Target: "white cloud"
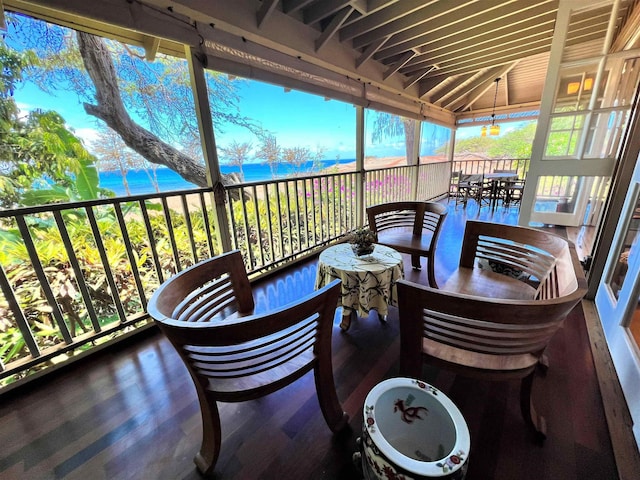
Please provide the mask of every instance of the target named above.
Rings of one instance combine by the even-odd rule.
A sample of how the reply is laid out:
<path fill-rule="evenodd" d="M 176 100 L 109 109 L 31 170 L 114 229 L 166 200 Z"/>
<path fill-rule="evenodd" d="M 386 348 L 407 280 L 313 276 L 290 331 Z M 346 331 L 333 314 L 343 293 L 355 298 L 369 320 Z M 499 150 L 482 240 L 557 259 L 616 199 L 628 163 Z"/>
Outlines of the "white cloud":
<path fill-rule="evenodd" d="M 96 141 L 99 137 L 99 131 L 95 129 L 91 128 L 79 128 L 74 130 L 75 135 L 83 140 L 85 146 L 89 146 Z"/>

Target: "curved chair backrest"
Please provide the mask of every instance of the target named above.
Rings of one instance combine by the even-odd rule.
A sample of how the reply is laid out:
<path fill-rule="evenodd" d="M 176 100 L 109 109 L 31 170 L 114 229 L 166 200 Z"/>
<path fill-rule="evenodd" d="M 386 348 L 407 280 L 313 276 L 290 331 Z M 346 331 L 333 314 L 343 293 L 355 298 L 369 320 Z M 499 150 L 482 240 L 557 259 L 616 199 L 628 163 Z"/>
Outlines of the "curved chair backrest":
<path fill-rule="evenodd" d="M 203 441 L 201 449 L 195 460 L 201 473 L 212 474 L 221 444 L 220 423 L 216 401 L 235 402 L 257 398 L 275 391 L 291 383 L 313 369 L 316 377 L 316 388 L 322 412 L 329 427 L 335 432 L 346 425 L 347 417 L 337 400 L 331 362 L 331 340 L 333 323 L 341 282 L 335 281 L 327 286 L 277 310 L 253 315 L 253 297 L 240 252 L 234 251 L 199 263 L 167 280 L 153 295 L 148 306 L 149 313 L 180 355 L 194 381 L 200 402 L 203 420 Z"/>
<path fill-rule="evenodd" d="M 394 248 L 401 252 L 411 254 L 413 267 L 417 269 L 421 267 L 419 258 L 423 256 L 427 258 L 428 275 L 429 285 L 435 286 L 434 258 L 438 239 L 442 226 L 448 212 L 446 205 L 437 202 L 423 201 L 403 201 L 399 202 L 390 202 L 368 207 L 366 211 L 370 229 L 378 235 L 378 243 Z"/>
<path fill-rule="evenodd" d="M 521 407 L 524 418 L 540 439 L 544 437 L 545 422 L 536 414 L 531 404 L 531 389 L 536 366 L 540 360 L 549 341 L 571 311 L 587 293 L 586 282 L 573 245 L 559 236 L 524 227 L 513 227 L 468 221 L 461 261 L 463 267 L 473 263 L 478 256 L 515 265 L 545 277 L 546 294 L 527 300 L 489 298 L 436 289 L 402 280 L 397 283 L 401 339 L 400 374 L 420 378 L 424 361 L 466 376 L 495 380 L 522 379 Z M 537 266 L 535 257 L 539 256 L 552 273 L 545 273 Z M 531 245 L 537 246 L 532 253 Z"/>
<path fill-rule="evenodd" d="M 474 268 L 476 262 L 481 259 L 490 262 L 495 262 L 523 272 L 538 282 L 536 298 L 540 300 L 568 295 L 578 287 L 578 277 L 575 272 L 582 272 L 574 249 L 570 243 L 560 236 L 533 228 L 468 220 L 465 229 L 459 266 L 465 268 Z"/>

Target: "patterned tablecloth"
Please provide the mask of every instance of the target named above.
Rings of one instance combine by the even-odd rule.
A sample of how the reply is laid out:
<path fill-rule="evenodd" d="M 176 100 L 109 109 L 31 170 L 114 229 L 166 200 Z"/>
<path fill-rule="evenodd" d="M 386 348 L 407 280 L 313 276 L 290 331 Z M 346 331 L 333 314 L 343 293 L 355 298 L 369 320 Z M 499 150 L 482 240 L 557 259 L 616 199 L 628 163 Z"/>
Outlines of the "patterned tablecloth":
<path fill-rule="evenodd" d="M 375 309 L 381 317 L 387 314 L 389 305 L 397 306 L 397 295 L 396 282 L 404 277 L 403 261 L 400 253 L 391 248 L 376 244 L 373 254 L 358 257 L 353 252 L 350 244 L 345 243 L 330 247 L 320 253 L 315 286 L 317 290 L 337 278 L 342 281 L 339 303 L 343 308 L 343 317 L 349 317 L 353 311 L 362 316 L 368 315 L 371 309 Z"/>

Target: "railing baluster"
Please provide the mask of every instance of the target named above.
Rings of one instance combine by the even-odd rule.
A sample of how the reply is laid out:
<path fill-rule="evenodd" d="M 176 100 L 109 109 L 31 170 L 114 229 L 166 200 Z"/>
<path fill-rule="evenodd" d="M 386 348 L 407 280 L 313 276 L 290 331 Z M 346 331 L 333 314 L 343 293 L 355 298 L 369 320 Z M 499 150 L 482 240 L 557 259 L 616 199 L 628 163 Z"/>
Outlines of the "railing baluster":
<path fill-rule="evenodd" d="M 65 247 L 68 258 L 74 272 L 75 279 L 77 283 L 93 328 L 95 332 L 100 332 L 101 328 L 86 284 L 84 275 L 80 266 L 76 255 L 64 221 L 60 210 L 54 212 L 54 217 L 63 243 Z"/>
<path fill-rule="evenodd" d="M 213 257 L 216 255 L 215 250 L 213 243 L 211 224 L 210 223 L 208 213 L 208 206 L 203 192 L 198 192 L 201 211 L 203 217 L 204 227 L 206 232 L 207 242 L 209 250 L 209 257 Z"/>
<path fill-rule="evenodd" d="M 111 292 L 111 296 L 119 316 L 120 322 L 123 323 L 126 321 L 126 314 L 119 295 L 119 290 L 113 276 L 106 250 L 102 239 L 102 235 L 97 224 L 94 212 L 91 206 L 84 207 L 85 208 L 96 246 L 98 250 L 109 288 Z"/>
<path fill-rule="evenodd" d="M 263 188 L 265 199 L 267 217 L 268 221 L 267 224 L 269 240 L 269 244 L 271 249 L 271 261 L 274 261 L 277 256 L 275 248 L 273 228 L 273 222 L 270 199 L 269 188 L 275 186 L 272 184 L 263 185 Z"/>
<path fill-rule="evenodd" d="M 158 279 L 159 285 L 164 281 L 164 277 L 161 266 L 159 257 L 156 246 L 156 241 L 150 221 L 149 215 L 146 206 L 146 200 L 139 200 L 139 204 L 142 214 L 147 234 L 149 240 L 149 244 L 152 254 L 153 261 Z"/>
<path fill-rule="evenodd" d="M 176 268 L 176 272 L 180 272 L 182 269 L 182 262 L 180 256 L 179 251 L 175 237 L 172 220 L 171 221 L 170 211 L 166 197 L 162 198 L 163 213 L 165 220 L 168 235 L 174 258 L 174 263 Z"/>
<path fill-rule="evenodd" d="M 17 215 L 16 221 L 29 256 L 35 273 L 39 281 L 48 303 L 51 309 L 51 313 L 65 342 L 69 344 L 74 341 L 65 322 L 54 294 L 47 278 L 45 274 L 27 224 L 23 215 Z"/>
<path fill-rule="evenodd" d="M 114 206 L 115 211 L 123 240 L 125 244 L 127 254 L 139 297 L 142 304 L 142 308 L 146 310 L 147 300 L 143 285 L 141 279 L 135 256 L 133 254 L 133 250 L 123 213 L 121 207 L 121 202 L 116 202 Z"/>
<path fill-rule="evenodd" d="M 193 260 L 194 264 L 198 263 L 199 259 L 193 233 L 193 227 L 191 219 L 189 206 L 187 200 L 186 195 L 180 195 L 181 201 L 186 230 L 187 230 L 191 248 Z"/>
<path fill-rule="evenodd" d="M 252 194 L 255 213 L 255 217 L 257 233 L 257 243 L 259 250 L 260 256 L 261 266 L 265 266 L 265 260 L 263 244 L 261 223 L 260 219 L 261 219 L 258 200 L 257 189 L 255 185 L 251 187 Z"/>
<path fill-rule="evenodd" d="M 5 272 L 4 268 L 0 264 L 0 287 L 9 306 L 13 314 L 17 326 L 28 349 L 30 354 L 34 357 L 40 356 L 40 351 L 32 331 L 26 319 L 23 311 L 19 304 L 12 287 Z M 2 365 L 2 372 L 6 368 Z"/>

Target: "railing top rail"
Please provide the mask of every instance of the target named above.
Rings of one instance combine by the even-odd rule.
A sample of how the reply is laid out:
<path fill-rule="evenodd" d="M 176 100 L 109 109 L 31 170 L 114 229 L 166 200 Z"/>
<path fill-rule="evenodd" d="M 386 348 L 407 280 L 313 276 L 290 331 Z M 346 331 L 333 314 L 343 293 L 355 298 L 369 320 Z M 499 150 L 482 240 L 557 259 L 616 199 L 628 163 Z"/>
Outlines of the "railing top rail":
<path fill-rule="evenodd" d="M 155 192 L 147 194 L 114 197 L 92 200 L 49 204 L 30 207 L 21 207 L 13 209 L 0 210 L 0 218 L 2 218 L 46 212 L 51 212 L 103 205 L 107 205 L 117 203 L 126 203 L 144 200 L 158 199 L 176 196 L 195 194 L 212 191 L 212 187 L 204 187 L 195 189 L 170 191 L 164 192 Z"/>

